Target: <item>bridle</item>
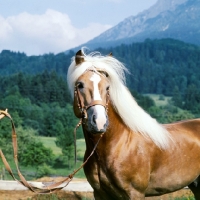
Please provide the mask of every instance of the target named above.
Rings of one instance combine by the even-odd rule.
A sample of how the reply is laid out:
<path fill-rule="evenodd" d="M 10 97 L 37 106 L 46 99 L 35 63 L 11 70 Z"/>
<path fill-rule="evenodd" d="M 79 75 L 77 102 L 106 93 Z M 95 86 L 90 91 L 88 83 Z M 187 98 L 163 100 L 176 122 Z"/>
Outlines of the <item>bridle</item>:
<path fill-rule="evenodd" d="M 105 107 L 106 113 L 108 110 L 108 105 L 110 97 L 109 92 L 109 88 L 107 89 L 106 96 L 106 103 L 104 104 L 102 100 L 93 100 L 90 104 L 86 105 L 84 103 L 82 98 L 81 97 L 80 91 L 78 87 L 78 84 L 76 84 L 74 88 L 74 99 L 75 97 L 77 101 L 77 105 L 81 114 L 81 118 L 83 119 L 87 119 L 87 110 L 91 107 L 97 105 L 103 105 L 101 106 Z"/>

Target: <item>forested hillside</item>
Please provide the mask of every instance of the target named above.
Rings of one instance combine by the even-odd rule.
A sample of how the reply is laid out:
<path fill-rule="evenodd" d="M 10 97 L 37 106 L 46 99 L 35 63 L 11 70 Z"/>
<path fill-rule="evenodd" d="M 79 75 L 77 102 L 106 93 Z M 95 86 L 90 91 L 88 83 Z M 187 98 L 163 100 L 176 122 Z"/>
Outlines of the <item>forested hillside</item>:
<path fill-rule="evenodd" d="M 106 49 L 96 49 L 104 55 L 108 53 L 112 52 L 115 57 L 124 63 L 131 73 L 128 77 L 128 86 L 133 89 L 141 93 L 155 93 L 159 94 L 172 95 L 174 87 L 177 86 L 182 94 L 185 93 L 185 89 L 191 84 L 195 84 L 198 88 L 200 85 L 200 71 L 199 67 L 200 61 L 200 47 L 171 39 L 164 39 L 160 40 L 147 40 L 142 43 L 134 43 L 130 45 L 122 45 L 114 48 Z M 27 56 L 23 53 L 17 53 L 5 50 L 0 53 L 0 75 L 2 76 L 14 74 L 21 72 L 27 74 L 36 74 L 44 72 L 45 70 L 49 71 L 54 71 L 58 74 L 66 78 L 66 73 L 72 57 L 75 53 L 71 51 L 66 54 L 62 53 L 56 55 L 52 54 L 48 54 L 41 56 Z"/>
<path fill-rule="evenodd" d="M 62 53 L 56 55 L 52 54 L 47 54 L 40 56 L 28 56 L 24 53 L 17 52 L 13 52 L 8 50 L 3 50 L 0 55 L 0 75 L 2 76 L 14 74 L 21 72 L 27 74 L 36 74 L 41 73 L 45 70 L 50 71 L 54 71 L 60 75 L 61 75 L 66 78 L 67 69 L 71 61 L 72 56 L 74 56 L 74 52 L 70 51 L 68 54 Z"/>
<path fill-rule="evenodd" d="M 142 43 L 134 43 L 130 45 L 122 45 L 115 48 L 105 49 L 96 49 L 105 55 L 112 51 L 114 56 L 126 65 L 130 72 L 127 76 L 127 84 L 131 91 L 135 91 L 143 94 L 148 93 L 161 94 L 173 96 L 174 105 L 184 109 L 190 110 L 196 114 L 200 113 L 200 93 L 198 88 L 200 88 L 200 47 L 171 39 L 164 39 L 160 40 L 147 40 Z M 39 129 L 43 135 L 54 135 L 57 133 L 49 133 L 45 123 L 49 120 L 53 120 L 52 115 L 54 116 L 59 113 L 52 110 L 58 108 L 66 114 L 63 108 L 67 106 L 71 106 L 71 102 L 66 81 L 66 73 L 72 57 L 75 53 L 71 51 L 67 54 L 61 53 L 56 55 L 52 54 L 48 54 L 41 56 L 27 56 L 23 53 L 15 52 L 5 50 L 0 53 L 0 98 L 1 108 L 7 108 L 19 111 L 21 117 L 25 118 L 22 123 L 37 127 L 40 126 L 35 121 L 33 112 L 37 113 L 35 118 L 40 119 L 41 115 L 43 120 L 41 123 L 43 124 Z M 66 126 L 64 120 L 61 124 Z M 47 107 L 50 111 L 46 111 Z M 70 113 L 70 117 L 74 114 Z M 63 119 L 64 115 L 61 114 Z"/>

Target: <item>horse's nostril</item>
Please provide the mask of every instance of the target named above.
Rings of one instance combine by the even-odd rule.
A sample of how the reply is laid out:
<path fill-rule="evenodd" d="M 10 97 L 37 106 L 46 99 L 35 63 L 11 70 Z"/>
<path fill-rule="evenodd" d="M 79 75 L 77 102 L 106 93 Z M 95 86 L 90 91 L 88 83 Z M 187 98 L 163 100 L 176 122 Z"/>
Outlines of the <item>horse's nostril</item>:
<path fill-rule="evenodd" d="M 96 115 L 93 115 L 92 120 L 93 123 L 96 124 Z"/>

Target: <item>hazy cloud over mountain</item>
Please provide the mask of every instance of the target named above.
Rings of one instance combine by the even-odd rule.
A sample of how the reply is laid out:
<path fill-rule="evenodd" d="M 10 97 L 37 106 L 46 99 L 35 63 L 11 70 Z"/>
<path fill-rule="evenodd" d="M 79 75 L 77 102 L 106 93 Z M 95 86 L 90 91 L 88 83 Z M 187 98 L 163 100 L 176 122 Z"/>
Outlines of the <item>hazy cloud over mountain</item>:
<path fill-rule="evenodd" d="M 29 54 L 43 54 L 43 52 L 52 52 L 57 53 L 82 43 L 86 42 L 90 39 L 98 35 L 106 30 L 112 26 L 110 25 L 104 25 L 96 23 L 92 23 L 88 24 L 86 28 L 79 28 L 74 27 L 68 15 L 59 12 L 51 9 L 48 9 L 44 14 L 38 15 L 34 15 L 24 12 L 18 15 L 5 18 L 0 15 L 0 22 L 1 26 L 0 33 L 0 49 L 10 49 L 16 51 L 23 51 Z"/>

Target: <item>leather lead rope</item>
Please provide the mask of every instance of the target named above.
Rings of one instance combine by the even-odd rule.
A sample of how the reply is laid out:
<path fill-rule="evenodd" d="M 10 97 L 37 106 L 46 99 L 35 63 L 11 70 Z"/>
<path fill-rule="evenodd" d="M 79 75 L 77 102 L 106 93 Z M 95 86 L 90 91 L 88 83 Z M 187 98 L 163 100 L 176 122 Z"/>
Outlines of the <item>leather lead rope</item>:
<path fill-rule="evenodd" d="M 37 193 L 38 194 L 53 193 L 58 191 L 62 189 L 68 185 L 73 178 L 76 173 L 81 169 L 82 169 L 89 159 L 94 153 L 101 138 L 102 138 L 103 134 L 102 133 L 93 150 L 91 153 L 85 161 L 79 168 L 69 175 L 64 180 L 50 184 L 51 185 L 48 184 L 41 187 L 36 183 L 31 183 L 27 182 L 23 175 L 21 173 L 19 169 L 18 163 L 18 159 L 17 140 L 17 136 L 13 120 L 10 115 L 7 111 L 7 109 L 4 111 L 0 110 L 0 119 L 1 119 L 6 116 L 7 117 L 11 120 L 12 128 L 12 143 L 13 147 L 14 159 L 16 167 L 20 180 L 16 179 L 9 164 L 8 163 L 1 149 L 0 150 L 0 155 L 4 164 L 6 169 L 14 180 L 18 182 L 26 187 L 33 192 Z M 76 130 L 81 124 L 81 122 L 79 122 L 75 129 L 76 132 Z M 74 133 L 76 136 L 75 132 Z"/>
<path fill-rule="evenodd" d="M 77 156 L 77 151 L 76 148 L 77 150 L 76 139 L 76 133 L 77 129 L 81 126 L 82 122 L 82 117 L 79 122 L 76 126 L 74 130 L 74 150 L 75 162 L 75 166 L 76 168 Z"/>

